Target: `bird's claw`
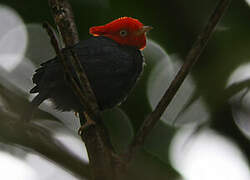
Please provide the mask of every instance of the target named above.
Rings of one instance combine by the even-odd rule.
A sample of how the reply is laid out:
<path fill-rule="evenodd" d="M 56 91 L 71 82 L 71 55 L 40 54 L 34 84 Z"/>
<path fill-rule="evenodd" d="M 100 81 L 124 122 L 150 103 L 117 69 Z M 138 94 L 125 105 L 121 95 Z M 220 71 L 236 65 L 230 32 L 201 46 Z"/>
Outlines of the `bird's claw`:
<path fill-rule="evenodd" d="M 91 122 L 92 123 L 86 122 L 85 124 L 80 127 L 78 131 L 78 135 L 82 136 L 84 131 L 90 127 L 91 126 L 93 126 L 97 123 L 93 123 Z"/>
<path fill-rule="evenodd" d="M 96 124 L 96 122 L 95 122 L 89 118 L 89 117 L 87 113 L 83 113 L 85 114 L 86 122 L 80 127 L 78 131 L 78 135 L 82 136 L 84 131 L 91 126 L 97 125 Z"/>

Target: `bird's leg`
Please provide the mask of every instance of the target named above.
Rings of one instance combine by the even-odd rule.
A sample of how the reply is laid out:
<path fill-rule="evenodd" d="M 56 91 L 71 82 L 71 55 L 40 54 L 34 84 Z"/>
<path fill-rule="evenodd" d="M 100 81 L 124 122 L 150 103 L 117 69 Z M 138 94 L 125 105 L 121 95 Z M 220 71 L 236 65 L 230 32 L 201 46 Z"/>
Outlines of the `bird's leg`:
<path fill-rule="evenodd" d="M 85 124 L 82 124 L 78 131 L 78 133 L 80 136 L 84 133 L 82 132 L 87 129 L 87 128 L 96 124 L 97 123 L 92 120 L 91 119 L 86 112 L 83 112 L 84 116 L 86 120 L 84 123 Z"/>

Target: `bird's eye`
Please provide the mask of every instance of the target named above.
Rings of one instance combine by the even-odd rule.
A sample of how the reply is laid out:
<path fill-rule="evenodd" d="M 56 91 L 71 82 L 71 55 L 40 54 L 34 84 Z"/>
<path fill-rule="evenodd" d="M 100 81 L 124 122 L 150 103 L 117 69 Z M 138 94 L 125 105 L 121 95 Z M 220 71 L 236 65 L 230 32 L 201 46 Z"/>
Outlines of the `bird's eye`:
<path fill-rule="evenodd" d="M 128 34 L 126 30 L 121 30 L 120 32 L 120 36 L 124 37 L 128 35 L 126 34 Z"/>

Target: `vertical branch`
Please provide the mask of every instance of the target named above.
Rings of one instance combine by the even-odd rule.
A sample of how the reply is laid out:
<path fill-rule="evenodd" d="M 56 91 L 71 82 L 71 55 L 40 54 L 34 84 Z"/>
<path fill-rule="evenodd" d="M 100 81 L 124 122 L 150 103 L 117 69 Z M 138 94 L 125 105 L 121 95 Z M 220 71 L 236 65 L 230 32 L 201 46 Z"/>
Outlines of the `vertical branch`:
<path fill-rule="evenodd" d="M 207 24 L 204 29 L 200 34 L 195 42 L 192 47 L 185 59 L 185 61 L 178 73 L 161 99 L 156 107 L 143 122 L 134 140 L 131 145 L 130 149 L 131 153 L 138 147 L 142 145 L 144 141 L 147 136 L 151 131 L 159 120 L 162 115 L 170 103 L 188 74 L 191 70 L 191 69 L 197 61 L 207 44 L 216 26 L 228 7 L 230 3 L 230 0 L 220 0 L 217 6 L 211 16 Z"/>
<path fill-rule="evenodd" d="M 54 18 L 55 24 L 57 25 L 58 29 L 59 33 L 60 32 L 66 47 L 70 47 L 74 45 L 79 42 L 79 37 L 74 18 L 73 12 L 71 6 L 67 0 L 48 0 L 49 4 L 52 14 Z"/>
<path fill-rule="evenodd" d="M 98 180 L 110 180 L 114 179 L 113 163 L 114 159 L 114 152 L 108 135 L 102 123 L 100 113 L 95 96 L 92 90 L 89 82 L 84 70 L 76 54 L 72 51 L 68 54 L 67 52 L 67 57 L 62 53 L 55 48 L 57 55 L 62 62 L 64 69 L 65 73 L 69 78 L 70 84 L 74 92 L 77 96 L 83 106 L 87 115 L 86 117 L 84 113 L 80 113 L 80 122 L 84 122 L 84 119 L 88 118 L 93 121 L 99 122 L 85 130 L 81 135 L 82 139 L 85 143 L 87 150 L 90 162 L 90 166 L 93 179 Z M 76 44 L 79 40 L 79 38 L 74 20 L 73 12 L 69 3 L 67 0 L 49 0 L 49 3 L 54 20 L 59 32 L 63 39 L 66 47 L 71 47 Z M 73 65 L 73 72 L 76 73 L 79 84 L 74 80 L 72 72 L 71 70 Z"/>
<path fill-rule="evenodd" d="M 59 45 L 57 41 L 56 36 L 52 28 L 49 24 L 45 22 L 43 25 L 43 26 L 46 30 L 50 38 L 51 42 L 51 43 L 53 46 L 57 56 L 62 62 L 64 68 L 64 72 L 67 77 L 68 77 L 72 88 L 75 95 L 80 97 L 79 99 L 82 106 L 84 106 L 84 104 L 87 104 L 87 100 L 85 95 L 82 92 L 76 81 L 71 75 L 71 73 L 70 68 L 66 59 L 61 51 L 59 47 Z"/>

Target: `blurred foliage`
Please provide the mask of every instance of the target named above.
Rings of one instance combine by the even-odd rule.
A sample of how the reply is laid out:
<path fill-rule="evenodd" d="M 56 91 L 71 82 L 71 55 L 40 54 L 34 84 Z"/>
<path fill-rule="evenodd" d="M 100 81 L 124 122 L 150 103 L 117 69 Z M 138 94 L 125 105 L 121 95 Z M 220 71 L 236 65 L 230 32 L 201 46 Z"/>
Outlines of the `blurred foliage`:
<path fill-rule="evenodd" d="M 246 134 L 242 132 L 241 128 L 232 112 L 232 107 L 228 100 L 235 94 L 248 87 L 249 83 L 244 84 L 233 91 L 229 91 L 236 82 L 228 85 L 229 78 L 236 68 L 250 60 L 250 25 L 249 21 L 250 15 L 250 8 L 244 0 L 233 1 L 229 9 L 213 35 L 199 61 L 193 69 L 192 74 L 185 82 L 175 100 L 147 140 L 143 150 L 138 154 L 131 167 L 130 175 L 135 178 L 152 179 L 163 179 L 174 180 L 179 178 L 179 174 L 171 165 L 168 155 L 169 147 L 173 137 L 180 126 L 190 122 L 199 124 L 198 132 L 203 126 L 212 128 L 235 142 L 241 148 L 250 163 L 250 143 Z M 89 38 L 88 28 L 94 25 L 100 25 L 122 16 L 129 16 L 137 18 L 145 24 L 155 27 L 148 35 L 151 40 L 144 52 L 146 63 L 143 75 L 126 102 L 118 108 L 104 112 L 105 123 L 111 135 L 111 139 L 116 149 L 122 152 L 133 138 L 134 134 L 143 120 L 152 109 L 173 77 L 182 61 L 187 53 L 199 32 L 202 30 L 218 0 L 182 0 L 168 1 L 156 0 L 152 2 L 148 0 L 126 1 L 104 0 L 70 0 L 75 14 L 76 21 L 81 39 Z M 49 103 L 41 105 L 41 109 L 35 115 L 36 122 L 26 126 L 18 122 L 18 117 L 28 106 L 28 91 L 31 86 L 31 77 L 34 70 L 40 63 L 52 57 L 54 53 L 47 36 L 39 24 L 45 21 L 53 23 L 46 0 L 0 0 L 0 5 L 8 6 L 18 13 L 27 27 L 28 42 L 23 60 L 12 72 L 1 70 L 0 77 L 0 100 L 1 104 L 0 111 L 0 141 L 6 144 L 14 145 L 28 152 L 35 151 L 66 169 L 78 178 L 88 177 L 88 168 L 85 161 L 77 157 L 59 141 L 54 138 L 54 134 L 59 130 L 66 134 L 70 132 L 73 138 L 79 139 L 76 134 L 79 123 L 72 113 L 64 113 L 56 112 Z M 52 130 L 47 123 L 40 119 L 53 120 L 54 125 Z M 26 62 L 30 60 L 32 64 Z"/>

